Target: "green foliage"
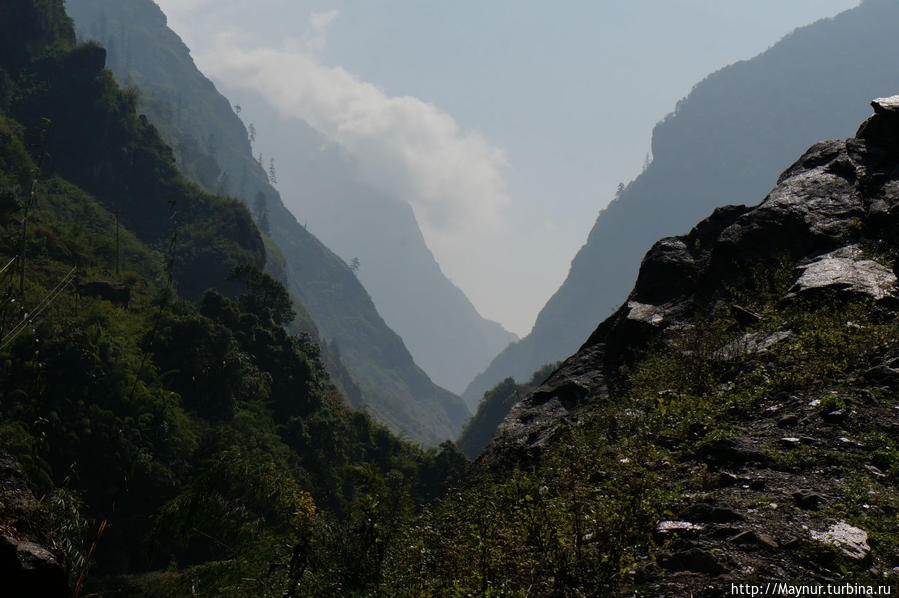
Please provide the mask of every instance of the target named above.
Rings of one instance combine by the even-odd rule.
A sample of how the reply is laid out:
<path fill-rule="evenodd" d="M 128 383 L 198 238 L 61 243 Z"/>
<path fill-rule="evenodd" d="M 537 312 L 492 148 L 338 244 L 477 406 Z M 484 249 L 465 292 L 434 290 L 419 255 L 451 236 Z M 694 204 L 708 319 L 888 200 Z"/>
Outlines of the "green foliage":
<path fill-rule="evenodd" d="M 382 592 L 389 595 L 578 595 L 578 589 L 609 588 L 624 566 L 652 545 L 651 533 L 659 517 L 675 496 L 663 483 L 665 469 L 654 454 L 636 450 L 626 462 L 608 448 L 608 437 L 593 426 L 564 436 L 546 461 L 533 472 L 518 471 L 472 481 L 465 489 L 452 494 L 418 518 L 392 550 Z"/>
<path fill-rule="evenodd" d="M 320 583 L 366 587 L 378 578 L 383 555 L 373 560 L 358 552 L 360 545 L 383 549 L 414 505 L 440 495 L 461 475 L 466 461 L 451 444 L 424 453 L 395 437 L 364 414 L 350 411 L 341 401 L 317 357 L 317 348 L 306 339 L 289 335 L 271 319 L 241 310 L 241 305 L 257 305 L 243 296 L 234 301 L 210 290 L 199 305 L 183 302 L 128 311 L 97 298 L 60 306 L 30 333 L 20 336 L 2 358 L 6 364 L 0 373 L 0 441 L 21 460 L 33 482 L 46 491 L 67 482 L 83 496 L 85 515 L 110 522 L 96 552 L 97 572 L 138 571 L 177 562 L 195 573 L 220 560 L 232 563 L 215 568 L 217 581 L 237 579 L 230 574 L 258 575 L 288 557 L 295 546 L 313 541 Z M 294 515 L 299 505 L 313 513 L 313 501 L 327 510 L 317 517 L 314 543 L 308 529 L 300 535 Z M 323 573 L 325 554 L 340 554 L 339 567 L 328 561 L 329 573 Z M 260 595 L 253 584 L 245 595 Z M 278 584 L 287 583 L 287 566 Z"/>
<path fill-rule="evenodd" d="M 3 23 L 3 34 L 0 38 L 0 56 L 4 57 L 5 67 L 13 71 L 42 54 L 57 48 L 64 49 L 74 44 L 74 34 L 71 20 L 66 13 L 62 2 L 51 0 L 9 0 L 0 7 L 0 23 Z"/>
<path fill-rule="evenodd" d="M 17 66 L 0 61 L 0 67 L 7 68 L 16 87 L 9 106 L 9 115 L 25 126 L 22 136 L 35 163 L 43 163 L 46 154 L 52 157 L 52 172 L 89 192 L 143 242 L 161 251 L 172 238 L 177 239 L 178 267 L 174 274 L 182 293 L 195 298 L 209 286 L 221 286 L 230 269 L 243 262 L 263 266 L 265 257 L 264 243 L 247 210 L 236 201 L 209 195 L 183 179 L 175 167 L 171 152 L 145 118 L 137 118 L 135 93 L 120 90 L 104 67 L 106 51 L 95 44 L 49 46 L 30 61 Z M 17 183 L 21 189 L 29 189 L 24 183 L 21 171 Z M 72 33 L 70 21 L 65 17 L 69 37 Z M 0 185 L 9 188 L 11 182 L 0 181 Z M 46 1 L 47 6 L 60 4 Z"/>
<path fill-rule="evenodd" d="M 57 488 L 46 497 L 42 505 L 47 511 L 50 517 L 57 524 L 55 529 L 57 541 L 61 546 L 64 555 L 69 566 L 69 586 L 74 587 L 78 576 L 85 566 L 86 558 L 84 547 L 87 541 L 89 525 L 82 515 L 83 504 L 79 497 L 76 493 L 64 488 Z"/>
<path fill-rule="evenodd" d="M 37 202 L 30 208 L 24 294 L 13 288 L 12 268 L 0 275 L 0 419 L 0 444 L 19 461 L 58 523 L 58 539 L 77 572 L 92 564 L 87 593 L 102 587 L 110 595 L 138 587 L 147 595 L 188 595 L 197 584 L 247 596 L 282 595 L 288 586 L 306 587 L 310 574 L 323 584 L 363 587 L 378 579 L 385 546 L 416 503 L 441 495 L 460 475 L 466 461 L 451 444 L 425 453 L 346 405 L 324 369 L 317 346 L 308 335 L 292 335 L 282 326 L 295 318 L 290 295 L 283 285 L 262 272 L 263 242 L 246 209 L 236 201 L 213 196 L 182 180 L 152 125 L 134 115 L 136 94 L 119 91 L 103 66 L 104 50 L 94 45 L 75 46 L 63 40 L 13 64 L 0 54 L 0 67 L 13 84 L 8 114 L 0 115 L 0 267 L 18 252 L 25 192 L 35 186 Z M 60 283 L 74 267 L 81 280 L 127 284 L 132 298 L 127 308 Z M 61 1 L 4 4 L 0 16 L 21 5 L 61 12 Z M 123 273 L 115 276 L 115 215 L 119 215 Z M 93 563 L 83 562 L 85 546 L 94 546 Z M 51 128 L 33 125 L 51 114 Z M 376 547 L 373 561 L 359 546 Z M 182 297 L 169 289 L 171 273 Z M 31 143 L 46 132 L 47 146 Z M 332 566 L 326 555 L 344 555 Z M 37 168 L 47 152 L 53 160 Z M 0 31 L 14 21 L 0 19 Z M 47 20 L 44 34 L 57 25 Z"/>
<path fill-rule="evenodd" d="M 291 299 L 285 287 L 274 279 L 250 264 L 243 264 L 234 268 L 228 278 L 238 280 L 246 286 L 247 292 L 241 296 L 240 305 L 242 311 L 255 314 L 261 319 L 265 320 L 269 319 L 277 325 L 287 325 L 295 318 L 296 314 L 292 308 Z"/>
<path fill-rule="evenodd" d="M 303 331 L 332 346 L 323 352 L 324 362 L 337 383 L 354 405 L 368 409 L 376 419 L 411 440 L 432 446 L 457 435 L 470 414 L 459 398 L 433 384 L 413 360 L 400 338 L 383 322 L 368 294 L 346 264 L 317 240 L 284 206 L 264 167 L 253 157 L 246 127 L 229 104 L 195 66 L 187 48 L 167 26 L 163 13 L 151 0 L 69 0 L 68 8 L 78 22 L 80 38 L 95 40 L 110 48 L 109 65 L 120 82 L 140 88 L 139 107 L 168 142 L 182 173 L 210 192 L 231 194 L 252 210 L 261 229 L 268 221 L 266 272 L 288 285 L 290 293 L 302 303 L 295 331 Z M 223 288 L 218 283 L 237 265 L 249 262 L 262 269 L 258 255 L 245 254 L 238 248 L 257 250 L 255 236 L 246 234 L 243 226 L 233 232 L 210 227 L 176 192 L 162 196 L 176 199 L 179 247 L 176 274 L 180 293 L 195 299 L 209 286 L 216 286 L 228 295 L 238 294 L 239 284 Z M 131 168 L 129 160 L 122 158 L 110 172 L 125 172 Z M 237 239 L 239 247 L 223 247 L 221 236 Z M 247 211 L 222 220 L 246 223 Z M 283 261 L 272 262 L 273 245 Z M 187 233 L 200 236 L 191 241 Z"/>

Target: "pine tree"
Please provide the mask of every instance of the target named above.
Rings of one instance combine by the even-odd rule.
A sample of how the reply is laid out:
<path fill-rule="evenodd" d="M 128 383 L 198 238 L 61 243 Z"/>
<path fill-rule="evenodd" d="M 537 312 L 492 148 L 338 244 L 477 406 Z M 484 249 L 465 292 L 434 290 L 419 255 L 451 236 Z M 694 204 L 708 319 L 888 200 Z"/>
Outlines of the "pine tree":
<path fill-rule="evenodd" d="M 273 185 L 277 184 L 277 175 L 275 167 L 275 163 L 274 158 L 271 157 L 269 167 L 269 179 L 271 184 Z"/>

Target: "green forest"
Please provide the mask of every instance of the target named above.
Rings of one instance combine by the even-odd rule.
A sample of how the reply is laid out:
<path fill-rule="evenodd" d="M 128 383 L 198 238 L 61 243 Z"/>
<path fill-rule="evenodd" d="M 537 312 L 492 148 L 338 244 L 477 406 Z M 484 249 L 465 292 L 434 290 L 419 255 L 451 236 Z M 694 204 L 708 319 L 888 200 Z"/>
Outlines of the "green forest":
<path fill-rule="evenodd" d="M 427 451 L 400 439 L 346 403 L 323 367 L 318 347 L 309 336 L 286 331 L 296 314 L 284 285 L 262 272 L 267 253 L 248 210 L 235 200 L 209 194 L 183 178 L 152 124 L 135 112 L 135 93 L 120 89 L 103 67 L 105 51 L 95 44 L 78 45 L 61 2 L 19 1 L 0 8 L 3 36 L 0 106 L 0 252 L 4 256 L 0 401 L 0 445 L 18 461 L 40 500 L 29 508 L 49 510 L 58 522 L 52 540 L 64 549 L 71 585 L 84 595 L 99 588 L 135 595 L 122 573 L 172 568 L 204 571 L 221 562 L 213 578 L 254 575 L 276 562 L 285 566 L 267 587 L 280 595 L 286 581 L 314 565 L 326 583 L 365 588 L 377 565 L 359 557 L 391 533 L 391 521 L 440 494 L 461 475 L 466 459 L 449 444 Z M 301 541 L 328 548 L 302 565 L 290 559 Z M 254 584 L 242 590 L 248 596 L 267 595 Z M 347 576 L 322 569 L 354 569 Z M 173 588 L 188 574 L 171 575 Z"/>
<path fill-rule="evenodd" d="M 298 319 L 290 329 L 309 332 L 322 346 L 322 360 L 337 386 L 354 406 L 364 408 L 397 434 L 430 447 L 457 435 L 470 413 L 460 399 L 432 382 L 411 356 L 402 338 L 386 324 L 353 269 L 299 223 L 306 218 L 287 209 L 271 177 L 269 160 L 260 162 L 251 145 L 251 122 L 244 123 L 237 110 L 197 68 L 188 48 L 166 25 L 166 17 L 152 0 L 118 2 L 109 0 L 73 0 L 65 7 L 76 20 L 80 39 L 96 41 L 109 48 L 106 63 L 118 81 L 137 97 L 137 112 L 145 114 L 171 149 L 182 174 L 209 192 L 234 196 L 249 208 L 261 231 L 267 254 L 264 271 L 284 283 L 297 302 Z"/>

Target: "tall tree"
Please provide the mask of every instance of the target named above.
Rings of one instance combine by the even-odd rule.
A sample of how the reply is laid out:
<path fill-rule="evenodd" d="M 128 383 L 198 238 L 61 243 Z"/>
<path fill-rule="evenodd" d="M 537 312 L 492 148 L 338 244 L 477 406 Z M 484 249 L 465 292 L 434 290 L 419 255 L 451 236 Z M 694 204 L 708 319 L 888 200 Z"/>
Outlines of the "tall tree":
<path fill-rule="evenodd" d="M 275 167 L 275 163 L 274 158 L 270 158 L 269 171 L 268 171 L 270 183 L 273 185 L 277 184 L 277 175 Z"/>

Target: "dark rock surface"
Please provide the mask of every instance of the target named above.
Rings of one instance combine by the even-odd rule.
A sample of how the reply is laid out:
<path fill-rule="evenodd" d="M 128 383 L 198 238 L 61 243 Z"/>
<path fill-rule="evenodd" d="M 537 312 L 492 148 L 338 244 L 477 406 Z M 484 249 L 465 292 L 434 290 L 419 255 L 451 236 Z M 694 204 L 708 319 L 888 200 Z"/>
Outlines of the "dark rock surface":
<path fill-rule="evenodd" d="M 64 598 L 69 596 L 66 570 L 61 551 L 54 538 L 52 522 L 41 509 L 28 486 L 25 476 L 13 458 L 0 450 L 0 595 L 14 597 Z"/>
<path fill-rule="evenodd" d="M 796 306 L 813 321 L 817 307 L 857 302 L 890 323 L 899 318 L 899 307 L 893 296 L 896 279 L 890 252 L 871 248 L 899 244 L 899 99 L 877 100 L 874 115 L 863 123 L 854 139 L 816 143 L 780 176 L 776 186 L 757 207 L 721 207 L 685 236 L 659 241 L 645 257 L 635 287 L 623 305 L 597 327 L 583 347 L 563 363 L 536 392 L 524 397 L 512 410 L 478 463 L 493 470 L 534 464 L 557 434 L 586 422 L 594 405 L 615 397 L 621 370 L 650 347 L 671 346 L 676 335 L 695 328 L 715 305 L 733 316 L 737 344 L 710 351 L 711 360 L 738 358 L 758 363 L 778 342 L 791 343 L 790 331 L 770 329 L 762 336 L 747 331 L 755 319 L 744 311 L 734 312 L 727 288 L 742 288 L 756 267 L 765 267 L 785 278 L 771 304 L 776 311 Z M 829 382 L 816 380 L 812 387 L 772 391 L 752 410 L 735 414 L 726 435 L 704 438 L 701 428 L 686 447 L 656 437 L 655 442 L 677 451 L 673 463 L 664 466 L 675 477 L 679 467 L 701 472 L 701 489 L 691 488 L 653 529 L 658 551 L 635 563 L 629 571 L 656 596 L 724 596 L 732 583 L 788 580 L 839 580 L 849 569 L 879 579 L 895 580 L 896 570 L 878 554 L 877 529 L 896 518 L 895 502 L 874 506 L 873 496 L 895 496 L 895 476 L 889 440 L 877 440 L 883 448 L 871 448 L 875 432 L 891 439 L 899 433 L 899 361 L 889 343 Z M 855 515 L 847 516 L 846 488 L 863 475 L 867 489 L 856 498 Z M 676 390 L 659 390 L 660 401 L 677 399 Z M 860 326 L 847 318 L 846 327 Z"/>
<path fill-rule="evenodd" d="M 601 211 L 584 245 L 573 260 L 565 282 L 543 308 L 530 334 L 501 353 L 484 373 L 477 377 L 464 392 L 467 401 L 479 400 L 484 392 L 508 376 L 525 381 L 538 366 L 565 358 L 580 347 L 594 326 L 617 308 L 630 291 L 642 257 L 658 238 L 682 234 L 717 206 L 727 203 L 751 205 L 763 197 L 786 164 L 817 140 L 850 137 L 866 115 L 869 99 L 893 92 L 897 82 L 894 56 L 899 52 L 899 36 L 895 35 L 899 4 L 891 0 L 866 0 L 853 9 L 794 31 L 761 55 L 730 65 L 699 82 L 669 116 L 655 126 L 652 137 L 652 163 Z M 834 173 L 850 171 L 855 167 L 844 159 L 833 164 Z M 877 110 L 892 111 L 893 102 L 878 100 Z"/>
<path fill-rule="evenodd" d="M 738 545 L 767 547 L 768 548 L 776 549 L 780 546 L 771 537 L 764 534 L 757 533 L 752 530 L 745 530 L 729 539 L 730 542 Z"/>
<path fill-rule="evenodd" d="M 879 300 L 890 297 L 897 278 L 885 265 L 862 257 L 857 243 L 868 234 L 898 234 L 892 218 L 869 217 L 872 205 L 882 205 L 899 225 L 899 146 L 899 115 L 892 107 L 899 97 L 877 100 L 878 112 L 863 123 L 854 139 L 816 143 L 779 177 L 776 187 L 756 207 L 730 206 L 719 208 L 684 236 L 659 240 L 644 257 L 634 289 L 623 306 L 598 326 L 581 349 L 562 364 L 543 386 L 514 406 L 494 439 L 492 452 L 522 456 L 546 444 L 556 427 L 575 424 L 577 407 L 608 396 L 608 381 L 629 352 L 677 327 L 715 301 L 722 287 L 746 275 L 746 265 L 771 265 L 786 257 L 800 263 L 789 297 L 823 287 L 838 293 L 863 293 Z M 702 457 L 715 467 L 760 460 L 751 447 L 738 446 L 735 441 L 719 441 L 718 445 L 705 447 Z M 757 351 L 784 337 L 746 340 Z"/>
<path fill-rule="evenodd" d="M 793 497 L 800 508 L 812 510 L 816 510 L 824 499 L 820 494 L 807 489 L 804 489 L 793 493 Z"/>
<path fill-rule="evenodd" d="M 719 507 L 705 503 L 696 503 L 681 511 L 678 516 L 686 521 L 696 523 L 723 523 L 739 521 L 745 519 L 742 515 L 729 508 Z"/>
<path fill-rule="evenodd" d="M 697 548 L 664 556 L 660 560 L 660 564 L 666 569 L 673 572 L 684 571 L 717 575 L 726 572 L 727 568 L 724 566 L 710 553 Z"/>

